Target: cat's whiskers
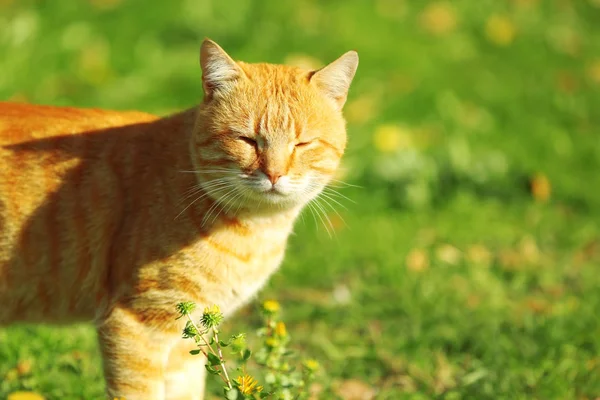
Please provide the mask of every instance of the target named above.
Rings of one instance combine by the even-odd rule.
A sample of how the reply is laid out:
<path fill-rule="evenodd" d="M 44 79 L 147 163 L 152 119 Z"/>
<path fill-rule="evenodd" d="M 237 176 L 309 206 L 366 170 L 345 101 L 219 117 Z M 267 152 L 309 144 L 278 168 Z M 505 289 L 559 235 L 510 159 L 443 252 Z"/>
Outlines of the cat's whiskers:
<path fill-rule="evenodd" d="M 235 195 L 236 191 L 236 186 L 232 185 L 230 190 L 223 195 L 224 196 L 219 196 L 214 203 L 209 209 L 205 215 L 202 221 L 202 225 L 204 226 L 208 221 L 213 212 L 219 208 L 221 208 L 221 204 L 233 195 Z M 217 214 L 217 216 L 218 216 L 221 211 L 220 210 Z M 217 219 L 215 218 L 217 217 L 213 218 L 213 222 Z"/>
<path fill-rule="evenodd" d="M 346 227 L 348 227 L 349 226 L 341 214 L 329 201 L 333 201 L 339 205 L 343 208 L 347 210 L 347 208 L 340 203 L 336 201 L 333 199 L 327 197 L 325 193 L 322 192 L 317 198 L 318 199 L 315 200 L 324 202 L 326 206 L 330 208 L 333 211 Z"/>
<path fill-rule="evenodd" d="M 230 200 L 228 200 L 220 210 L 219 213 L 217 213 L 213 219 L 213 223 L 220 214 L 220 213 L 224 213 L 225 215 L 229 215 L 229 212 L 232 208 L 236 201 L 240 199 L 245 194 L 241 191 L 239 191 L 237 195 L 232 197 Z M 240 204 L 241 206 L 241 202 L 237 202 Z M 224 208 L 227 207 L 226 209 Z"/>
<path fill-rule="evenodd" d="M 330 237 L 332 237 L 332 232 L 335 233 L 334 226 L 328 214 L 327 210 L 330 209 L 338 216 L 345 226 L 349 226 L 336 208 L 335 205 L 347 210 L 347 207 L 343 205 L 340 201 L 342 199 L 355 203 L 353 200 L 333 189 L 330 184 L 322 187 L 320 183 L 314 182 L 310 182 L 301 192 L 301 196 L 309 196 L 313 191 L 317 190 L 319 191 L 318 195 L 311 199 L 306 205 L 312 214 L 315 221 L 318 217 Z M 347 186 L 351 186 L 349 183 Z"/>
<path fill-rule="evenodd" d="M 233 202 L 243 194 L 239 191 L 232 190 L 232 191 L 226 194 L 223 198 L 221 202 L 222 206 L 218 206 L 218 210 L 212 219 L 210 224 L 214 224 L 218 217 L 223 213 L 226 215 Z M 227 211 L 226 209 L 227 206 Z"/>
<path fill-rule="evenodd" d="M 243 202 L 239 202 L 238 206 L 235 212 L 236 216 L 238 214 L 241 208 L 244 203 Z M 249 191 L 249 189 L 245 188 L 243 188 L 242 192 L 245 196 Z M 260 199 L 259 202 L 259 208 L 262 201 L 262 199 Z"/>
<path fill-rule="evenodd" d="M 333 237 L 332 232 L 336 232 L 327 211 L 321 203 L 319 203 L 319 196 L 317 196 L 314 200 L 314 204 L 320 212 L 324 220 L 323 223 L 327 232 L 330 237 Z"/>
<path fill-rule="evenodd" d="M 329 231 L 325 224 L 323 219 L 318 211 L 313 204 L 314 198 L 306 202 L 306 207 L 310 212 L 313 218 L 317 231 L 319 228 L 319 224 L 316 217 L 318 217 L 327 231 Z M 316 189 L 320 189 L 320 185 L 314 182 L 310 182 L 304 189 L 301 194 L 307 197 L 311 198 L 312 192 Z"/>
<path fill-rule="evenodd" d="M 215 208 L 218 207 L 221 201 L 220 199 L 217 199 L 211 206 L 207 211 L 202 219 L 201 225 L 204 226 L 205 226 L 206 223 L 208 218 L 212 213 Z"/>
<path fill-rule="evenodd" d="M 188 208 L 198 201 L 204 198 L 208 195 L 207 191 L 203 188 L 199 188 L 199 189 L 188 195 L 178 201 L 177 205 L 180 206 L 188 199 L 194 196 L 199 196 L 193 200 L 190 204 L 183 208 L 180 214 L 184 212 Z M 230 184 L 225 182 L 218 185 L 211 186 L 211 190 L 214 190 L 227 187 Z"/>
<path fill-rule="evenodd" d="M 205 190 L 205 191 L 202 195 L 195 199 L 178 214 L 175 218 L 176 219 L 180 216 L 188 209 L 194 204 L 200 200 L 210 195 L 210 194 L 215 194 L 221 191 L 226 190 L 234 186 L 233 185 L 233 184 L 229 182 L 223 182 L 223 184 L 221 185 L 215 186 L 214 188 Z M 214 190 L 213 193 L 210 192 L 210 190 Z"/>
<path fill-rule="evenodd" d="M 330 179 L 330 182 L 333 182 L 337 185 L 333 185 L 329 184 L 328 186 L 330 186 L 338 188 L 349 187 L 358 188 L 362 189 L 363 187 L 359 185 L 351 184 L 347 182 L 341 180 L 335 179 L 331 178 L 333 179 Z"/>
<path fill-rule="evenodd" d="M 184 173 L 204 174 L 217 173 L 235 173 L 239 172 L 239 170 L 235 168 L 211 168 L 213 169 L 192 170 L 181 170 L 177 172 Z"/>
<path fill-rule="evenodd" d="M 330 237 L 331 237 L 331 235 L 329 231 L 329 229 L 325 223 L 320 211 L 315 205 L 316 204 L 311 201 L 310 203 L 307 203 L 307 205 L 311 210 L 313 214 L 313 218 L 315 218 L 315 223 L 318 230 L 319 225 L 316 220 L 315 216 L 318 217 L 321 222 L 322 222 L 323 226 Z"/>
<path fill-rule="evenodd" d="M 347 196 L 330 187 L 326 186 L 323 190 L 325 192 L 329 195 L 348 201 L 354 204 L 356 204 L 356 202 Z"/>
<path fill-rule="evenodd" d="M 319 195 L 318 197 L 322 197 L 336 204 L 345 210 L 347 210 L 349 209 L 340 202 L 333 197 L 332 198 L 331 194 L 325 191 L 322 191 Z M 337 212 L 335 209 L 333 210 Z"/>
<path fill-rule="evenodd" d="M 209 183 L 199 183 L 193 186 L 185 192 L 183 197 L 179 200 L 179 204 L 183 203 L 187 199 L 203 191 L 216 188 L 225 185 L 230 184 L 232 180 L 224 178 L 220 178 L 207 182 Z"/>

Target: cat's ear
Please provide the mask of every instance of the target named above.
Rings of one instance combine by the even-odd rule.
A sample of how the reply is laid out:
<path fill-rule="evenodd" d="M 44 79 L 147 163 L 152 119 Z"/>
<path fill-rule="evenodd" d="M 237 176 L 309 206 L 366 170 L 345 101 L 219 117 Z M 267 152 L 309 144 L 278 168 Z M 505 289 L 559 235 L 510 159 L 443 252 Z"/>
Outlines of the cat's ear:
<path fill-rule="evenodd" d="M 217 44 L 213 41 L 209 39 L 205 39 L 202 44 L 200 54 L 200 64 L 203 72 L 202 77 L 204 93 L 206 97 L 211 98 L 215 93 L 227 91 L 234 85 L 236 80 L 242 76 L 243 72 L 233 59 Z"/>
<path fill-rule="evenodd" d="M 314 72 L 310 78 L 310 82 L 318 87 L 323 94 L 335 101 L 340 110 L 346 101 L 349 88 L 357 69 L 359 60 L 358 55 L 356 51 L 348 51 L 336 60 L 324 67 Z"/>

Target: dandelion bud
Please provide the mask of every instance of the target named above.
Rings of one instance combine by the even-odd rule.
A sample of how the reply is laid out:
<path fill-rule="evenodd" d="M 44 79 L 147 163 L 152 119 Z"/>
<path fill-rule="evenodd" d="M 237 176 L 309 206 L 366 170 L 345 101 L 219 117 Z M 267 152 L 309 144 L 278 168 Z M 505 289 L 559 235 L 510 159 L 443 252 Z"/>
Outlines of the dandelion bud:
<path fill-rule="evenodd" d="M 215 328 L 221 323 L 224 318 L 219 307 L 217 305 L 213 305 L 213 306 L 205 308 L 202 317 L 200 321 L 202 325 L 206 328 Z"/>
<path fill-rule="evenodd" d="M 176 309 L 178 313 L 182 316 L 184 315 L 191 314 L 195 308 L 196 307 L 195 303 L 191 302 L 182 302 L 177 304 Z"/>

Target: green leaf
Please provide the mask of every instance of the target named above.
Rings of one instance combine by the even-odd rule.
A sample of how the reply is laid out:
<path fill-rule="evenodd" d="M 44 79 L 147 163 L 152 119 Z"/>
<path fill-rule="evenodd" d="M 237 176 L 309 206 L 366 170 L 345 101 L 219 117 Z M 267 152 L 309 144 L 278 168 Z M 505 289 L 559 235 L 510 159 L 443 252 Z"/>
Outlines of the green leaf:
<path fill-rule="evenodd" d="M 254 352 L 254 360 L 260 365 L 266 365 L 268 358 L 268 353 L 264 348 L 260 348 L 255 354 Z"/>
<path fill-rule="evenodd" d="M 230 346 L 231 344 L 231 349 L 233 353 L 238 353 L 242 351 L 246 346 L 246 342 L 245 335 L 243 334 L 239 334 L 232 336 L 229 340 Z"/>
<path fill-rule="evenodd" d="M 220 371 L 211 366 L 207 364 L 206 363 L 205 367 L 209 373 L 213 374 L 214 375 L 220 375 Z"/>
<path fill-rule="evenodd" d="M 230 344 L 229 340 L 228 342 L 226 342 L 221 340 L 220 342 L 219 340 L 219 345 L 222 347 L 228 347 Z"/>
<path fill-rule="evenodd" d="M 199 349 L 193 349 L 195 350 L 191 350 L 189 353 L 192 355 L 196 355 L 200 353 L 202 351 Z"/>
<path fill-rule="evenodd" d="M 214 366 L 220 365 L 221 363 L 219 357 L 211 353 L 208 353 L 208 361 L 209 365 Z"/>
<path fill-rule="evenodd" d="M 252 354 L 252 351 L 249 349 L 245 349 L 242 354 L 242 362 L 243 360 L 245 362 L 249 360 Z"/>
<path fill-rule="evenodd" d="M 237 400 L 239 396 L 238 397 L 239 393 L 237 389 L 233 389 L 225 388 L 225 396 L 227 400 Z"/>

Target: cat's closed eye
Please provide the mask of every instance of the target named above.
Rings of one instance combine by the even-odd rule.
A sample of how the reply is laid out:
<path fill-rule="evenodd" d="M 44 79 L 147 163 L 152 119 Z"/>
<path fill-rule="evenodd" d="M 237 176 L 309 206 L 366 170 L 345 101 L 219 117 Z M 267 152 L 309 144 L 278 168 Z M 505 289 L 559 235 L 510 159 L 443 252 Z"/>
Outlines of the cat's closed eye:
<path fill-rule="evenodd" d="M 257 142 L 256 139 L 246 136 L 239 136 L 238 139 L 250 145 L 255 147 L 257 146 Z"/>
<path fill-rule="evenodd" d="M 310 140 L 308 141 L 300 142 L 296 143 L 295 147 L 304 147 L 309 145 L 313 143 L 314 141 L 315 140 Z"/>

